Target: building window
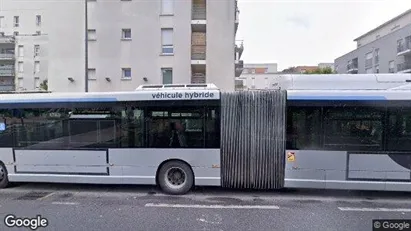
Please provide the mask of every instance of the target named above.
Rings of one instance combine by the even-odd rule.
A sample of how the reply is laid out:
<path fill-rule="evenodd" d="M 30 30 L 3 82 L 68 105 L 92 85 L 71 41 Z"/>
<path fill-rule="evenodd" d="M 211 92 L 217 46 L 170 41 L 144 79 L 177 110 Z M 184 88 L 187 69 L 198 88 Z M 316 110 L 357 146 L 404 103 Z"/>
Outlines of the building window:
<path fill-rule="evenodd" d="M 41 15 L 36 15 L 36 26 L 40 27 L 42 22 Z"/>
<path fill-rule="evenodd" d="M 40 55 L 40 45 L 34 45 L 34 56 L 36 57 Z"/>
<path fill-rule="evenodd" d="M 3 28 L 4 26 L 4 16 L 0 16 L 0 28 Z"/>
<path fill-rule="evenodd" d="M 171 68 L 163 68 L 162 71 L 163 84 L 172 84 L 173 72 Z"/>
<path fill-rule="evenodd" d="M 24 63 L 22 62 L 18 62 L 18 71 L 19 73 L 23 73 L 24 71 Z"/>
<path fill-rule="evenodd" d="M 395 65 L 394 60 L 393 60 L 389 62 L 389 71 L 387 72 L 391 73 L 394 73 L 395 71 Z"/>
<path fill-rule="evenodd" d="M 40 89 L 40 79 L 37 77 L 35 77 L 34 82 L 35 80 L 34 85 L 35 89 Z"/>
<path fill-rule="evenodd" d="M 40 62 L 39 61 L 35 61 L 34 66 L 34 73 L 37 74 L 40 72 Z"/>
<path fill-rule="evenodd" d="M 14 27 L 19 27 L 19 16 L 14 16 L 14 24 L 13 22 Z"/>
<path fill-rule="evenodd" d="M 96 30 L 94 29 L 89 29 L 88 32 L 88 40 L 91 41 L 95 41 L 97 39 L 96 36 Z"/>
<path fill-rule="evenodd" d="M 131 68 L 123 68 L 122 71 L 122 79 L 131 79 Z"/>
<path fill-rule="evenodd" d="M 24 55 L 24 46 L 23 45 L 19 45 L 18 48 L 18 55 L 19 57 L 23 57 Z"/>
<path fill-rule="evenodd" d="M 18 36 L 19 34 L 20 33 L 16 31 L 12 34 L 14 34 L 14 36 Z"/>
<path fill-rule="evenodd" d="M 131 38 L 131 29 L 122 29 L 122 39 L 130 40 Z"/>
<path fill-rule="evenodd" d="M 173 40 L 173 29 L 161 29 L 162 48 L 162 54 L 172 54 L 174 53 Z"/>
<path fill-rule="evenodd" d="M 172 15 L 174 12 L 174 0 L 161 0 L 161 14 L 164 15 Z"/>
<path fill-rule="evenodd" d="M 374 51 L 374 55 L 375 53 L 374 58 L 374 63 L 377 64 L 379 63 L 379 48 L 376 48 Z"/>
<path fill-rule="evenodd" d="M 369 67 L 372 66 L 372 62 L 373 54 L 374 53 L 370 52 L 366 54 L 365 67 Z"/>
<path fill-rule="evenodd" d="M 399 39 L 398 41 L 397 39 L 397 53 L 399 53 L 403 51 L 404 49 L 403 39 Z"/>
<path fill-rule="evenodd" d="M 91 68 L 89 69 L 88 70 L 88 79 L 91 80 L 96 80 L 96 70 L 95 68 Z"/>

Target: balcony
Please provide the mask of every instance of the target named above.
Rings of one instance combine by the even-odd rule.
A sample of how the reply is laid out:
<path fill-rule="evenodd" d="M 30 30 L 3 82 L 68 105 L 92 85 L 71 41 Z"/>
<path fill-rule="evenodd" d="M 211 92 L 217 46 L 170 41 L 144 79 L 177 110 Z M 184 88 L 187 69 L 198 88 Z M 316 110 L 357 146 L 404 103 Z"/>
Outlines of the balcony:
<path fill-rule="evenodd" d="M 402 42 L 402 38 L 401 41 L 400 39 L 397 45 L 397 56 L 402 56 L 402 55 L 406 56 L 407 55 L 411 55 L 411 36 L 409 36 L 405 38 L 405 42 Z"/>
<path fill-rule="evenodd" d="M 348 64 L 347 67 L 347 73 L 356 74 L 358 73 L 358 64 L 356 63 L 350 63 L 352 64 Z"/>
<path fill-rule="evenodd" d="M 0 66 L 0 76 L 4 77 L 15 76 L 15 71 L 14 66 L 9 65 L 7 66 Z"/>
<path fill-rule="evenodd" d="M 407 62 L 403 63 L 397 64 L 397 73 L 411 73 L 411 62 Z"/>
<path fill-rule="evenodd" d="M 206 60 L 206 46 L 204 45 L 193 45 L 191 49 L 191 59 L 194 60 Z"/>
<path fill-rule="evenodd" d="M 237 40 L 235 46 L 235 59 L 237 60 L 241 59 L 242 54 L 244 50 L 243 40 Z"/>
<path fill-rule="evenodd" d="M 4 36 L 0 35 L 0 44 L 15 44 L 15 38 L 11 36 Z"/>
<path fill-rule="evenodd" d="M 236 79 L 235 82 L 235 90 L 238 91 L 245 90 L 246 88 L 245 84 L 244 86 L 244 81 L 240 79 Z"/>
<path fill-rule="evenodd" d="M 192 5 L 192 19 L 191 23 L 192 25 L 192 29 L 196 31 L 205 31 L 206 29 L 206 19 L 207 15 L 206 6 L 206 0 L 193 0 Z"/>
<path fill-rule="evenodd" d="M 0 60 L 14 60 L 15 58 L 15 54 L 4 53 L 0 53 Z"/>
<path fill-rule="evenodd" d="M 244 68 L 244 61 L 242 60 L 235 60 L 235 77 L 239 77 L 241 75 Z"/>
<path fill-rule="evenodd" d="M 0 92 L 4 92 L 15 91 L 15 85 L 9 85 L 11 84 L 7 85 L 1 85 L 0 83 Z"/>

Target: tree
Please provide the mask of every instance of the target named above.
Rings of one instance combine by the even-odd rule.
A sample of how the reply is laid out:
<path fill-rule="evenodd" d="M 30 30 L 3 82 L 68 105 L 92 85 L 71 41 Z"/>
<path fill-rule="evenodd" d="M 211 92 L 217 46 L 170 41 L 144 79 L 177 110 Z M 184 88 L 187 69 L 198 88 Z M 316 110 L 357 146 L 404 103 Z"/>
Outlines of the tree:
<path fill-rule="evenodd" d="M 290 67 L 288 68 L 283 70 L 282 73 L 283 73 L 287 74 L 288 72 L 288 74 L 293 73 L 299 72 L 297 71 L 299 70 L 295 67 Z"/>
<path fill-rule="evenodd" d="M 314 70 L 310 71 L 307 71 L 303 74 L 333 74 L 337 73 L 330 68 L 331 67 L 328 67 L 324 68 L 318 68 Z"/>
<path fill-rule="evenodd" d="M 40 85 L 40 89 L 45 90 L 43 91 L 48 91 L 48 81 L 46 78 Z"/>

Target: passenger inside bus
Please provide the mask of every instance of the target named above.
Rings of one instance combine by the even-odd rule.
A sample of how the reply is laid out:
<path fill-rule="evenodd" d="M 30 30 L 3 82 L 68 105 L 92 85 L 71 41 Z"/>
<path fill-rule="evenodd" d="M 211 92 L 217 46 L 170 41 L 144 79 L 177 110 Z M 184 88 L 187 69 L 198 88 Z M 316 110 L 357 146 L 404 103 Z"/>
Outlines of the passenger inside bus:
<path fill-rule="evenodd" d="M 169 147 L 175 148 L 186 147 L 187 147 L 187 145 L 184 128 L 183 124 L 179 121 L 175 121 L 177 122 L 172 122 L 170 123 L 171 135 Z"/>

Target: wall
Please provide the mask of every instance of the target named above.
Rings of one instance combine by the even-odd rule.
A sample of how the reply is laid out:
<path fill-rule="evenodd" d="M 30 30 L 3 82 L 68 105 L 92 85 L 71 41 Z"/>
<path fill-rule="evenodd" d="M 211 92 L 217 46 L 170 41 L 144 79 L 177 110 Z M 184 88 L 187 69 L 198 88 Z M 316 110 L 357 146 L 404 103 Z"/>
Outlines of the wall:
<path fill-rule="evenodd" d="M 358 73 L 365 73 L 365 55 L 369 52 L 373 51 L 373 49 L 378 48 L 380 49 L 379 54 L 379 73 L 388 73 L 389 61 L 394 60 L 395 62 L 395 72 L 397 64 L 403 62 L 403 57 L 397 57 L 397 40 L 411 35 L 411 23 L 401 29 L 380 38 L 371 43 L 370 43 L 348 53 L 336 59 L 335 60 L 335 68 L 338 73 L 346 73 L 347 69 L 346 67 L 349 60 L 353 59 L 358 57 Z"/>
<path fill-rule="evenodd" d="M 40 82 L 48 78 L 48 36 L 48 14 L 47 1 L 26 1 L 4 0 L 0 0 L 0 16 L 4 17 L 3 28 L 0 29 L 0 32 L 3 32 L 7 36 L 13 35 L 14 31 L 20 33 L 16 38 L 15 55 L 16 53 L 16 68 L 18 62 L 23 62 L 23 73 L 16 73 L 17 77 L 15 81 L 17 90 L 36 90 L 36 83 Z M 34 58 L 34 45 L 40 45 L 40 56 Z M 34 65 L 35 61 L 40 61 L 40 72 L 35 74 L 34 71 Z M 24 53 L 23 57 L 17 57 L 18 53 L 17 48 L 22 45 L 24 46 Z M 14 27 L 14 16 L 19 16 L 19 27 Z M 36 15 L 41 15 L 41 26 L 36 25 Z M 40 31 L 40 35 L 36 34 Z"/>
<path fill-rule="evenodd" d="M 234 62 L 235 54 L 235 0 L 227 0 L 223 1 L 207 1 L 207 40 L 206 79 L 207 83 L 213 83 L 218 87 L 224 91 L 234 91 L 235 73 L 235 60 Z"/>
<path fill-rule="evenodd" d="M 366 44 L 374 41 L 377 40 L 377 36 L 378 36 L 382 37 L 396 30 L 398 30 L 406 26 L 411 23 L 411 12 L 410 12 L 398 19 L 385 25 L 381 28 L 380 28 L 365 36 L 357 40 L 357 47 L 361 45 L 362 46 L 366 45 Z M 395 27 L 397 28 L 394 30 L 392 29 Z"/>
<path fill-rule="evenodd" d="M 89 2 L 89 29 L 96 29 L 96 41 L 89 41 L 89 68 L 96 68 L 96 80 L 89 80 L 89 91 L 122 91 L 133 90 L 141 84 L 162 84 L 161 68 L 173 68 L 173 83 L 191 83 L 191 1 L 175 1 L 174 3 L 174 16 L 161 16 L 161 1 L 95 1 Z M 49 35 L 50 47 L 50 58 L 49 73 L 52 77 L 49 82 L 49 89 L 55 91 L 84 91 L 85 77 L 85 51 L 84 6 L 83 1 L 67 2 L 54 1 L 49 4 L 50 16 L 53 20 Z M 223 90 L 234 90 L 234 44 L 235 40 L 234 25 L 235 0 L 225 1 L 208 1 L 207 10 L 207 53 L 206 68 L 207 82 L 215 84 Z M 161 28 L 173 28 L 174 55 L 161 55 Z M 122 28 L 132 28 L 132 41 L 121 41 L 121 32 Z M 122 73 L 121 68 L 131 68 L 132 79 L 121 79 Z M 72 77 L 75 81 L 71 84 L 67 77 Z M 112 81 L 107 82 L 106 77 Z"/>

